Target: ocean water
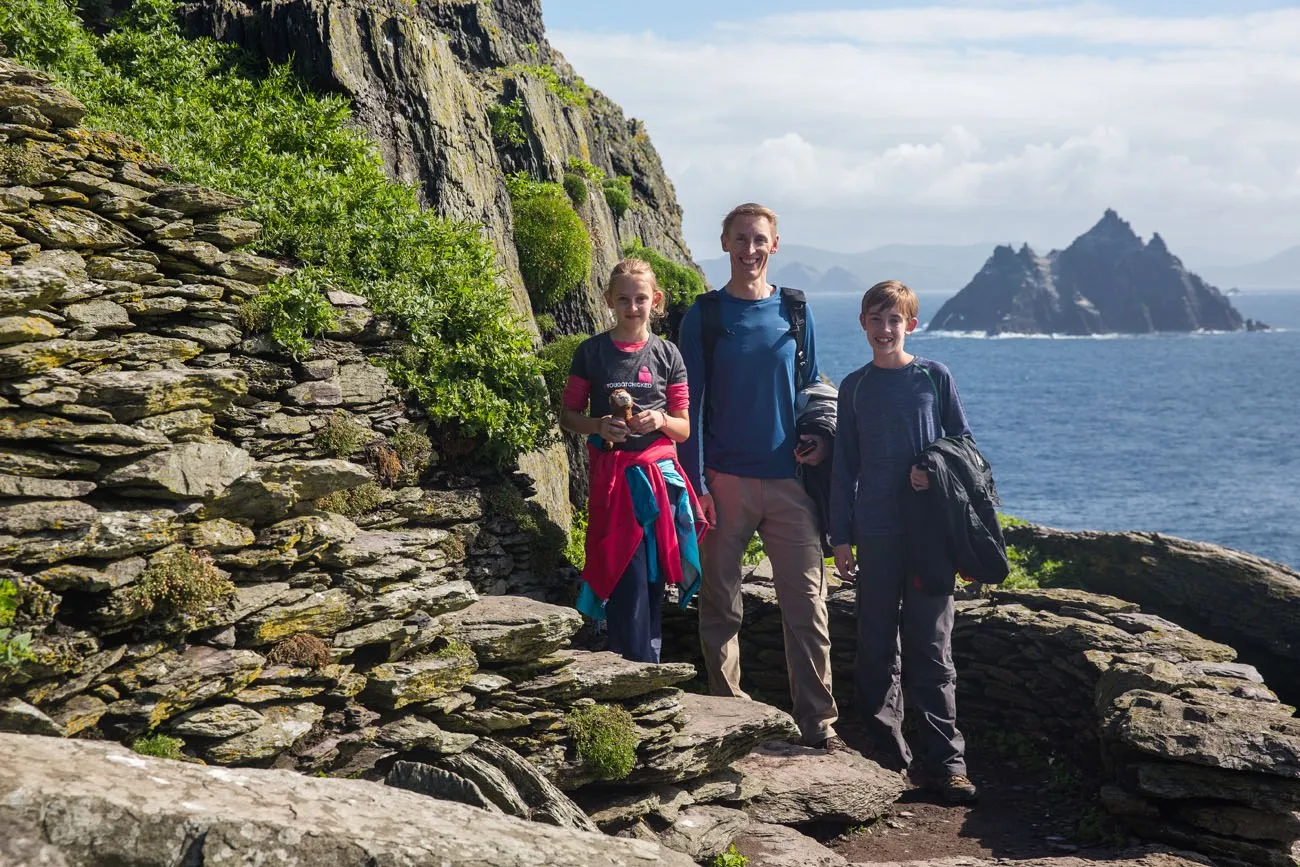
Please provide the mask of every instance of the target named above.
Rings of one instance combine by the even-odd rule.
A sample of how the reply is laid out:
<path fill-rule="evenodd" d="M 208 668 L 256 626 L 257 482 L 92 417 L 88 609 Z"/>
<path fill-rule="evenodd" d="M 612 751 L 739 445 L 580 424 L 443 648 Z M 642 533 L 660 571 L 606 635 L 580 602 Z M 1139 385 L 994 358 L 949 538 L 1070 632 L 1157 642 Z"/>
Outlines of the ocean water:
<path fill-rule="evenodd" d="M 917 333 L 908 338 L 909 351 L 942 361 L 952 370 L 976 439 L 993 468 L 1005 512 L 1058 528 L 1156 531 L 1225 545 L 1300 567 L 1300 291 L 1290 292 L 1243 292 L 1232 299 L 1243 315 L 1266 322 L 1278 330 L 1260 333 L 1160 335 L 1083 338 L 1007 337 L 989 338 Z M 860 295 L 818 295 L 809 297 L 816 321 L 819 363 L 835 382 L 870 359 L 869 346 L 856 321 Z M 921 295 L 921 323 L 939 309 L 947 294 Z"/>

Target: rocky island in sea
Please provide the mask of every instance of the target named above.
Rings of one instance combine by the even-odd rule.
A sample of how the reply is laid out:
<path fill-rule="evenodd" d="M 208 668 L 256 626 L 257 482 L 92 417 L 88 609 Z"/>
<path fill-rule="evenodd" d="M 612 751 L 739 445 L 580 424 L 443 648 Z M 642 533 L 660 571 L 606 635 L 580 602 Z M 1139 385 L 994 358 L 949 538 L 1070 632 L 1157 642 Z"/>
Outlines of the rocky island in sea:
<path fill-rule="evenodd" d="M 1115 211 L 1108 208 L 1099 222 L 1065 248 L 1040 257 L 1026 243 L 1018 251 L 1009 245 L 998 246 L 978 274 L 940 309 L 927 328 L 931 330 L 1084 335 L 1088 334 L 1262 330 L 1268 326 L 1242 317 L 1225 294 L 1188 270 L 1157 233 L 1145 243 Z"/>

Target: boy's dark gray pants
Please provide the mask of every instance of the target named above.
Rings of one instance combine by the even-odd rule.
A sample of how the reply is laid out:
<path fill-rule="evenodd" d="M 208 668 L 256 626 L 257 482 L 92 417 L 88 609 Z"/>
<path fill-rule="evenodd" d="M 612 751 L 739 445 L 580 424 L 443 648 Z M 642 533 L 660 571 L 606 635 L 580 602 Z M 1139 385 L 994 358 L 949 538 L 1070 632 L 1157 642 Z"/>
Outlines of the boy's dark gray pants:
<path fill-rule="evenodd" d="M 932 777 L 966 773 L 963 738 L 956 726 L 956 673 L 951 654 L 951 636 L 954 620 L 953 597 L 928 595 L 906 578 L 903 535 L 862 536 L 857 543 L 857 656 L 855 671 L 856 701 L 879 762 L 900 771 L 911 764 L 912 754 L 902 734 L 904 682 L 910 706 L 915 713 L 921 772 Z"/>

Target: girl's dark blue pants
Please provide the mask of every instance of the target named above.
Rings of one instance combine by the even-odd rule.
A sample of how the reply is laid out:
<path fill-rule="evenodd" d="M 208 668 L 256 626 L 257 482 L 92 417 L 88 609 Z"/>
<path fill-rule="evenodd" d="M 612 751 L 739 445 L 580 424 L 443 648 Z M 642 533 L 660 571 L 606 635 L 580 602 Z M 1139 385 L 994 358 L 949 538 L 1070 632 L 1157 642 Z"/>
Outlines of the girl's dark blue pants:
<path fill-rule="evenodd" d="M 661 574 L 655 583 L 648 582 L 648 548 L 644 537 L 606 604 L 605 612 L 607 621 L 608 649 L 632 661 L 659 663 L 661 646 L 661 617 L 664 592 L 664 581 Z"/>

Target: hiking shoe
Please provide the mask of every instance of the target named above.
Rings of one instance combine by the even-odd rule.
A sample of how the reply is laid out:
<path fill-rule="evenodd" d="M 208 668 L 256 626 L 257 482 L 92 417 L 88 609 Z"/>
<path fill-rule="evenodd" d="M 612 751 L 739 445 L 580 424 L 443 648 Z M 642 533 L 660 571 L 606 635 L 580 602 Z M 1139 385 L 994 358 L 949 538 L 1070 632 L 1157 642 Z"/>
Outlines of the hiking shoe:
<path fill-rule="evenodd" d="M 823 750 L 828 753 L 852 753 L 856 752 L 839 736 L 830 736 L 812 745 L 813 748 Z"/>
<path fill-rule="evenodd" d="M 952 774 L 938 783 L 935 789 L 942 800 L 949 804 L 969 804 L 978 801 L 978 789 L 975 785 L 965 774 Z"/>

